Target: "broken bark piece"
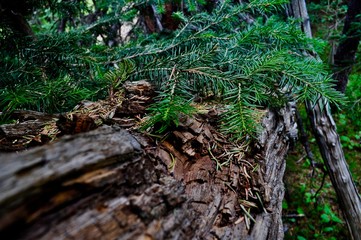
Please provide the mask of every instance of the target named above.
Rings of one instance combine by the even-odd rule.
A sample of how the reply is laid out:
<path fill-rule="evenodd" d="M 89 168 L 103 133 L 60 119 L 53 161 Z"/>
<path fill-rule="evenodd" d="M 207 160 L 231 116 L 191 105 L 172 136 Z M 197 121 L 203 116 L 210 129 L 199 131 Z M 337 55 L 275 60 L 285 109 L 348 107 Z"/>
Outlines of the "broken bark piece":
<path fill-rule="evenodd" d="M 154 87 L 150 82 L 143 80 L 139 80 L 141 81 L 136 81 L 130 82 L 128 81 L 123 84 L 124 89 L 125 89 L 127 94 L 132 94 L 142 96 L 146 96 L 151 97 L 149 96 L 154 96 L 155 90 L 154 92 Z"/>
<path fill-rule="evenodd" d="M 46 124 L 46 122 L 44 122 L 36 120 L 29 120 L 25 122 L 21 122 L 17 124 L 6 124 L 0 125 L 0 137 L 18 138 L 21 137 L 28 135 L 37 135 Z"/>
<path fill-rule="evenodd" d="M 62 134 L 75 134 L 83 132 L 86 132 L 94 129 L 98 127 L 97 126 L 93 118 L 86 114 L 74 113 L 70 113 L 66 115 L 61 115 L 56 123 L 57 127 L 58 127 Z"/>
<path fill-rule="evenodd" d="M 148 104 L 146 102 L 140 101 L 135 101 L 127 99 L 125 99 L 120 107 L 117 108 L 116 112 L 116 116 L 122 117 L 123 116 L 131 116 L 139 114 L 144 114 Z"/>
<path fill-rule="evenodd" d="M 125 97 L 122 104 L 117 108 L 116 112 L 116 116 L 129 116 L 141 114 L 145 113 L 146 109 L 153 100 L 155 93 L 154 88 L 148 81 L 143 80 L 139 81 L 131 82 L 126 82 L 122 85 L 125 90 Z"/>
<path fill-rule="evenodd" d="M 180 126 L 190 130 L 190 132 L 196 135 L 200 134 L 201 133 L 203 129 L 202 128 L 203 123 L 194 118 L 190 118 L 186 117 L 180 121 L 179 127 Z"/>

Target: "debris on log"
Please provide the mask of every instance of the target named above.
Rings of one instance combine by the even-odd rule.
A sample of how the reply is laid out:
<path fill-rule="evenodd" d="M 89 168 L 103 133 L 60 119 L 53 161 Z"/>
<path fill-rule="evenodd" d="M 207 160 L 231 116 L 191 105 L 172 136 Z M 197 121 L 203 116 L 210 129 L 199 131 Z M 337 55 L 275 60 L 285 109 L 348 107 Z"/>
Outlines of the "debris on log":
<path fill-rule="evenodd" d="M 23 110 L 17 110 L 12 113 L 9 117 L 16 120 L 16 123 L 12 124 L 6 124 L 0 125 L 0 152 L 18 151 L 24 149 L 24 146 L 31 147 L 42 145 L 50 141 L 57 135 L 57 131 L 52 131 L 48 126 L 58 118 L 60 114 L 47 114 L 33 111 Z"/>
<path fill-rule="evenodd" d="M 290 140 L 297 135 L 295 128 L 294 110 L 291 104 L 278 111 L 264 110 L 263 130 L 258 142 L 234 142 L 217 130 L 217 119 L 221 111 L 215 106 L 203 104 L 201 112 L 193 117 L 182 117 L 178 126 L 172 129 L 165 136 L 154 136 L 136 131 L 147 106 L 151 103 L 154 92 L 153 88 L 146 80 L 133 83 L 126 83 L 123 90 L 113 93 L 109 99 L 96 102 L 82 101 L 72 112 L 45 118 L 32 128 L 28 124 L 38 121 L 36 114 L 16 116 L 20 123 L 0 126 L 1 139 L 8 141 L 13 135 L 13 146 L 16 146 L 14 140 L 22 142 L 16 147 L 1 150 L 12 150 L 29 149 L 18 153 L 8 153 L 0 155 L 0 239 L 218 239 L 283 239 L 283 230 L 281 216 L 284 189 L 282 181 L 285 167 L 284 159 L 289 147 Z M 36 141 L 47 136 L 52 143 L 34 149 L 21 139 Z M 10 134 L 16 125 L 18 135 Z"/>
<path fill-rule="evenodd" d="M 0 239 L 9 239 L 145 239 L 282 239 L 283 235 L 281 216 L 281 204 L 284 190 L 282 181 L 285 163 L 284 158 L 288 150 L 289 140 L 283 137 L 291 135 L 295 122 L 293 118 L 292 107 L 288 107 L 278 112 L 268 112 L 263 123 L 265 129 L 257 144 L 234 143 L 218 132 L 213 122 L 206 121 L 210 115 L 215 116 L 214 112 L 210 111 L 192 118 L 182 118 L 179 126 L 168 134 L 164 139 L 159 139 L 135 132 L 131 135 L 117 126 L 102 126 L 92 131 L 61 137 L 56 142 L 24 152 L 1 155 L 0 192 Z"/>
<path fill-rule="evenodd" d="M 134 82 L 125 82 L 122 89 L 107 99 L 94 102 L 85 100 L 80 103 L 70 112 L 62 114 L 49 114 L 24 110 L 14 111 L 9 117 L 17 123 L 0 125 L 0 152 L 5 152 L 18 151 L 45 144 L 63 135 L 74 134 L 90 131 L 95 129 L 104 123 L 111 124 L 116 124 L 126 128 L 130 128 L 136 125 L 138 120 L 136 120 L 137 115 L 144 114 L 148 105 L 152 102 L 152 98 L 154 95 L 154 87 L 148 82 L 143 80 Z"/>

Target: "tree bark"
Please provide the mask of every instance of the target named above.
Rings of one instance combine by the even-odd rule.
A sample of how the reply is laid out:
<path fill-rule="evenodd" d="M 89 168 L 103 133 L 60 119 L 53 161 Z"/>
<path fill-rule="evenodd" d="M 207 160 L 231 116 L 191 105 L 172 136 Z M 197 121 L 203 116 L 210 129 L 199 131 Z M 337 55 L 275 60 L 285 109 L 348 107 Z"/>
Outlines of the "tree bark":
<path fill-rule="evenodd" d="M 269 205 L 265 211 L 257 216 L 255 225 L 251 234 L 251 239 L 283 239 L 284 235 L 284 232 L 282 220 L 282 203 L 285 191 L 284 188 L 283 178 L 286 165 L 285 158 L 289 148 L 290 144 L 297 136 L 296 109 L 294 103 L 288 103 L 287 106 L 277 113 L 273 112 L 269 112 L 267 117 L 264 118 L 263 125 L 265 128 L 260 138 L 260 143 L 264 150 L 264 162 L 260 162 L 264 170 L 263 174 L 259 174 L 260 181 L 264 181 L 265 195 L 266 202 L 269 202 Z"/>
<path fill-rule="evenodd" d="M 314 104 L 310 102 L 306 102 L 306 107 L 313 131 L 330 177 L 331 181 L 336 192 L 340 207 L 342 211 L 350 233 L 353 239 L 357 240 L 361 240 L 361 200 L 354 183 L 345 158 L 340 141 L 339 135 L 337 133 L 336 126 L 330 111 L 330 107 L 328 101 L 322 98 Z M 305 0 L 293 0 L 292 5 L 300 6 L 300 9 L 294 9 L 293 16 L 297 18 L 301 18 L 303 23 L 303 29 L 306 35 L 310 37 L 312 36 L 309 24 L 309 21 L 306 21 L 305 17 L 308 17 Z"/>
<path fill-rule="evenodd" d="M 311 125 L 317 141 L 322 156 L 338 199 L 340 207 L 342 211 L 352 239 L 357 240 L 361 239 L 361 200 L 356 187 L 354 183 L 345 158 L 341 145 L 339 136 L 336 130 L 336 126 L 330 112 L 330 108 L 328 102 L 319 101 L 314 107 L 308 102 L 306 108 L 311 121 Z"/>
<path fill-rule="evenodd" d="M 1 11 L 0 21 L 1 21 L 10 27 L 17 37 L 22 37 L 29 36 L 34 37 L 34 34 L 30 26 L 24 16 L 24 15 L 28 14 L 28 8 L 29 6 L 25 3 L 27 2 L 20 0 L 22 1 L 0 1 L 0 13 Z"/>
<path fill-rule="evenodd" d="M 165 239 L 283 239 L 283 230 L 281 216 L 284 189 L 282 181 L 285 167 L 284 159 L 289 147 L 289 139 L 295 135 L 295 123 L 293 107 L 290 105 L 279 111 L 269 111 L 263 121 L 264 130 L 260 138 L 260 142 L 248 157 L 241 149 L 236 150 L 236 156 L 227 165 L 218 162 L 223 154 L 236 146 L 226 140 L 206 121 L 188 118 L 182 121 L 179 127 L 157 145 L 148 137 L 138 134 L 132 135 L 116 126 L 104 126 L 92 131 L 60 138 L 57 142 L 20 153 L 2 154 L 0 164 L 0 239 L 7 239 Z"/>
<path fill-rule="evenodd" d="M 336 89 L 344 93 L 348 82 L 348 77 L 352 69 L 352 65 L 353 65 L 355 61 L 355 57 L 357 50 L 361 37 L 360 27 L 355 27 L 354 23 L 361 24 L 361 17 L 357 15 L 361 14 L 361 1 L 357 0 L 350 0 L 348 5 L 348 9 L 347 13 L 342 34 L 345 39 L 340 42 L 337 48 L 336 53 L 333 57 L 334 71 L 333 79 L 337 80 Z"/>

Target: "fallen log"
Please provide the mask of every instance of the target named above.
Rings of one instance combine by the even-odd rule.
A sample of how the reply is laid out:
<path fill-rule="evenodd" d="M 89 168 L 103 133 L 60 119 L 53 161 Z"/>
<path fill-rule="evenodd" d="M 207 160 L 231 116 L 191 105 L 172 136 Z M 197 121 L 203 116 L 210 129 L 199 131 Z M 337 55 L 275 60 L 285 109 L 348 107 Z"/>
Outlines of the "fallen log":
<path fill-rule="evenodd" d="M 256 147 L 252 146 L 251 154 L 241 153 L 241 147 L 229 162 L 220 162 L 223 155 L 230 156 L 229 143 L 210 125 L 204 121 L 187 119 L 160 144 L 156 144 L 148 137 L 138 134 L 132 135 L 116 126 L 103 126 L 89 132 L 62 137 L 56 142 L 19 153 L 5 154 L 0 155 L 0 239 L 7 239 L 165 239 L 283 239 L 283 230 L 281 216 L 281 205 L 284 192 L 282 180 L 285 166 L 284 158 L 288 149 L 290 136 L 294 136 L 295 122 L 292 107 L 288 106 L 281 111 L 267 113 L 263 122 L 264 130 Z"/>
<path fill-rule="evenodd" d="M 106 167 L 130 158 L 136 151 L 140 151 L 140 147 L 136 140 L 126 132 L 116 128 L 104 126 L 100 129 L 83 135 L 66 136 L 56 143 L 39 148 L 35 148 L 21 154 L 1 154 L 0 193 L 0 230 L 4 230 L 5 228 L 18 222 L 31 222 L 31 219 L 52 210 L 65 202 L 73 200 L 88 191 L 95 187 L 96 188 L 102 185 L 101 179 L 112 175 L 113 171 L 107 170 Z M 82 189 L 77 189 L 79 185 Z"/>

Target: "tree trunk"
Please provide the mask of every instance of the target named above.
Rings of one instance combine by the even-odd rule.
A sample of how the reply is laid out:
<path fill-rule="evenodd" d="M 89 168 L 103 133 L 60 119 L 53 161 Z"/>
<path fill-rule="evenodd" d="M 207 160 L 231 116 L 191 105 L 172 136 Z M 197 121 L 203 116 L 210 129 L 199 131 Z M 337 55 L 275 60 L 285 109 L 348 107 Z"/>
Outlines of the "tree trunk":
<path fill-rule="evenodd" d="M 312 127 L 322 156 L 330 177 L 331 181 L 336 192 L 337 197 L 351 236 L 355 240 L 361 239 L 361 200 L 354 183 L 342 150 L 339 136 L 336 130 L 336 126 L 330 112 L 329 103 L 320 101 L 314 107 L 308 101 L 307 106 L 307 111 L 310 118 Z"/>
<path fill-rule="evenodd" d="M 249 156 L 245 155 L 243 148 L 230 143 L 200 116 L 198 120 L 188 118 L 182 121 L 179 127 L 157 145 L 148 137 L 138 134 L 132 135 L 116 126 L 103 126 L 93 131 L 62 137 L 57 142 L 23 152 L 1 155 L 0 168 L 0 239 L 7 239 L 153 239 L 283 239 L 283 230 L 281 216 L 284 189 L 282 181 L 285 167 L 284 159 L 289 147 L 289 136 L 294 136 L 295 127 L 294 108 L 289 105 L 277 112 L 269 111 L 263 121 L 264 130 L 257 145 Z M 222 154 L 229 153 L 236 154 L 231 160 L 228 165 L 220 162 Z M 212 119 L 208 116 L 207 121 Z"/>
<path fill-rule="evenodd" d="M 286 165 L 285 158 L 289 148 L 290 141 L 294 141 L 297 134 L 296 114 L 295 103 L 288 103 L 287 106 L 277 113 L 273 112 L 269 112 L 267 117 L 263 121 L 263 125 L 265 128 L 260 138 L 260 143 L 264 150 L 263 155 L 263 162 L 260 162 L 264 172 L 258 176 L 260 181 L 264 181 L 265 200 L 270 202 L 270 203 L 266 210 L 261 214 L 257 215 L 255 225 L 250 235 L 252 240 L 267 239 L 271 240 L 276 239 L 283 239 L 284 235 L 284 232 L 282 220 L 282 203 L 284 196 L 284 187 L 283 178 Z"/>
<path fill-rule="evenodd" d="M 320 98 L 315 105 L 309 102 L 306 103 L 306 108 L 311 122 L 311 126 L 315 135 L 322 156 L 328 171 L 332 183 L 337 195 L 338 200 L 350 233 L 353 239 L 357 240 L 361 240 L 361 200 L 351 176 L 341 145 L 339 136 L 336 130 L 336 126 L 332 117 L 329 104 L 325 99 Z M 293 16 L 303 20 L 303 28 L 307 36 L 312 36 L 308 21 L 304 18 L 308 17 L 305 1 L 303 0 L 292 0 L 292 6 L 299 6 L 298 10 L 294 8 Z"/>
<path fill-rule="evenodd" d="M 19 1 L 0 1 L 0 22 L 8 26 L 15 35 L 17 37 L 22 37 L 29 36 L 34 37 L 34 34 L 30 26 L 24 16 L 25 15 L 29 13 L 28 10 L 29 6 L 26 3 L 26 1 L 21 0 Z"/>
<path fill-rule="evenodd" d="M 360 27 L 352 26 L 356 23 L 361 25 L 361 17 L 357 15 L 361 14 L 361 1 L 357 0 L 350 0 L 348 5 L 348 9 L 342 34 L 346 38 L 340 42 L 336 51 L 336 53 L 333 57 L 334 71 L 335 72 L 333 78 L 337 81 L 336 85 L 336 89 L 344 93 L 348 82 L 348 76 L 352 70 L 352 66 L 354 63 L 357 50 L 361 37 Z"/>

